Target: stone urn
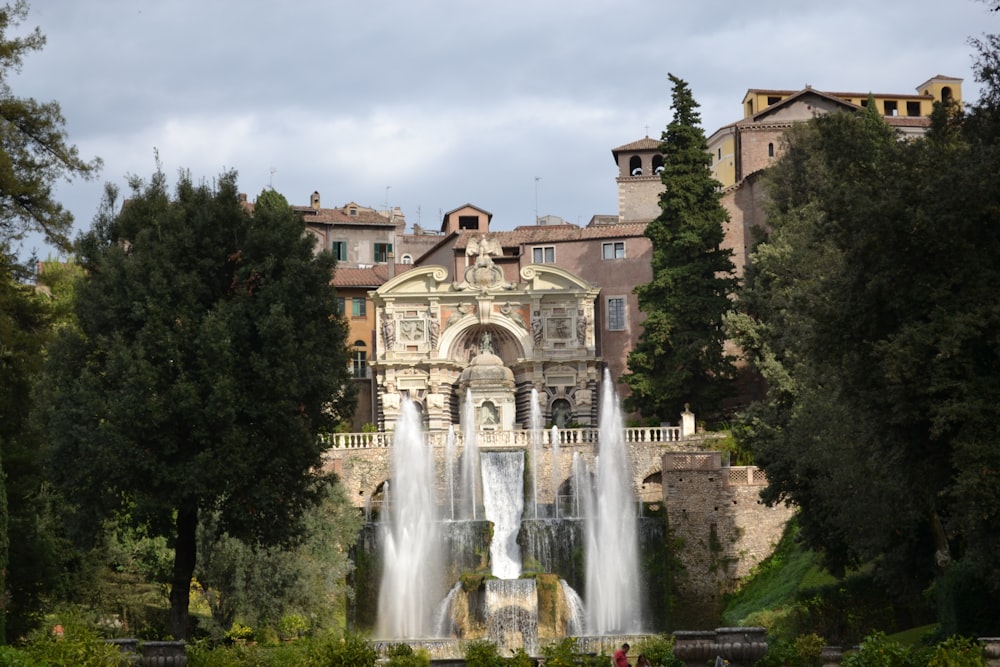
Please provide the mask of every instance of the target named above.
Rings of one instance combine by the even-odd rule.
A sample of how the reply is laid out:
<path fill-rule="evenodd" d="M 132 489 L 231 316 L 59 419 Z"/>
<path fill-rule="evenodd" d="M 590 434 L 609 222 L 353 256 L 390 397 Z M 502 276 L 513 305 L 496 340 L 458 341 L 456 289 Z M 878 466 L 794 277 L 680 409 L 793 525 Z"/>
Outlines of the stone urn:
<path fill-rule="evenodd" d="M 142 657 L 139 664 L 143 667 L 183 667 L 187 666 L 186 645 L 185 641 L 145 641 L 140 644 Z"/>
<path fill-rule="evenodd" d="M 685 663 L 685 667 L 703 667 L 715 659 L 718 654 L 715 631 L 674 631 L 673 635 L 675 639 L 673 650 L 674 656 Z"/>
<path fill-rule="evenodd" d="M 983 654 L 987 667 L 1000 667 L 1000 637 L 981 637 L 977 639 L 983 646 Z"/>
<path fill-rule="evenodd" d="M 767 652 L 766 629 L 762 627 L 730 627 L 715 629 L 719 654 L 722 658 L 728 661 L 732 667 L 751 667 Z"/>
<path fill-rule="evenodd" d="M 843 651 L 841 647 L 835 646 L 823 646 L 821 649 L 821 655 L 820 655 L 822 667 L 837 667 L 841 664 L 843 657 Z"/>

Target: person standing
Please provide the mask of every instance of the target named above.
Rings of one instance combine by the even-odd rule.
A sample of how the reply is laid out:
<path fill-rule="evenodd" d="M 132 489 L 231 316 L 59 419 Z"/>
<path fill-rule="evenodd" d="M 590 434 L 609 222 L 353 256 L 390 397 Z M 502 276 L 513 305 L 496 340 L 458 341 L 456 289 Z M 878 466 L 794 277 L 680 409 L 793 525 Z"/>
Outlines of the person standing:
<path fill-rule="evenodd" d="M 628 651 L 630 647 L 628 643 L 623 643 L 620 649 L 615 652 L 613 656 L 614 667 L 629 667 L 627 656 Z"/>

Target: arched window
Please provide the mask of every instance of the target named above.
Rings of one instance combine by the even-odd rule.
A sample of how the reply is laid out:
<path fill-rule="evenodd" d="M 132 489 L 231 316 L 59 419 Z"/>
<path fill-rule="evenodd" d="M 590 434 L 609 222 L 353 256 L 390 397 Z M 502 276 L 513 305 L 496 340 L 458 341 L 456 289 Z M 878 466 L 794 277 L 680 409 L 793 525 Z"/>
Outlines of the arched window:
<path fill-rule="evenodd" d="M 663 156 L 660 154 L 653 155 L 652 164 L 654 174 L 658 175 L 663 172 L 664 168 Z"/>
<path fill-rule="evenodd" d="M 774 144 L 769 142 L 768 147 L 768 156 L 769 158 L 773 158 L 775 154 L 774 151 Z"/>
<path fill-rule="evenodd" d="M 359 339 L 353 342 L 352 359 L 352 375 L 356 378 L 364 378 L 368 377 L 368 370 L 366 345 L 364 341 Z"/>
<path fill-rule="evenodd" d="M 629 167 L 629 173 L 633 176 L 641 176 L 643 172 L 642 167 L 641 160 L 640 156 L 635 155 L 630 158 Z"/>
<path fill-rule="evenodd" d="M 401 263 L 405 265 L 409 265 L 413 263 L 412 255 L 408 254 L 404 254 L 401 258 Z"/>

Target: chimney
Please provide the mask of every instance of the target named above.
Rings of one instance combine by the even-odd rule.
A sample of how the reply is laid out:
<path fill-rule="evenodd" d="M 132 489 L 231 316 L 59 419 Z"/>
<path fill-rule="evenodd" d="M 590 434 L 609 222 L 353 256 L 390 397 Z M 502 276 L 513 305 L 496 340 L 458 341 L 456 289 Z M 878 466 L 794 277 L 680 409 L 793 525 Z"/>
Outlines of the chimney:
<path fill-rule="evenodd" d="M 317 212 L 320 208 L 320 195 L 318 191 L 314 191 L 311 196 L 310 203 L 311 208 Z"/>

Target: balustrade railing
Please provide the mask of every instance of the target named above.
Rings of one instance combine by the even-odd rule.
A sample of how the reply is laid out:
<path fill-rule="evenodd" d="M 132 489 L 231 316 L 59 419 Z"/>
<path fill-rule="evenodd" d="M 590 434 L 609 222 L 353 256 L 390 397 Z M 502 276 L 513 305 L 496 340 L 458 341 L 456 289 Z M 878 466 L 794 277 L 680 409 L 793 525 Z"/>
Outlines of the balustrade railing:
<path fill-rule="evenodd" d="M 388 447 L 392 445 L 393 432 L 363 432 L 361 433 L 335 433 L 321 434 L 320 439 L 327 447 L 348 449 Z M 506 431 L 482 430 L 477 433 L 479 447 L 488 449 L 525 448 L 532 446 L 532 431 L 525 429 Z M 599 439 L 599 428 L 571 428 L 569 429 L 544 429 L 539 431 L 538 444 L 542 446 L 552 446 L 554 434 L 558 434 L 558 446 L 567 446 L 596 443 Z M 624 429 L 624 439 L 626 443 L 660 443 L 677 442 L 682 440 L 681 427 L 632 427 Z M 426 433 L 428 445 L 436 447 L 446 445 L 447 434 L 443 432 Z M 464 439 L 463 434 L 456 432 L 456 442 L 460 447 Z"/>

